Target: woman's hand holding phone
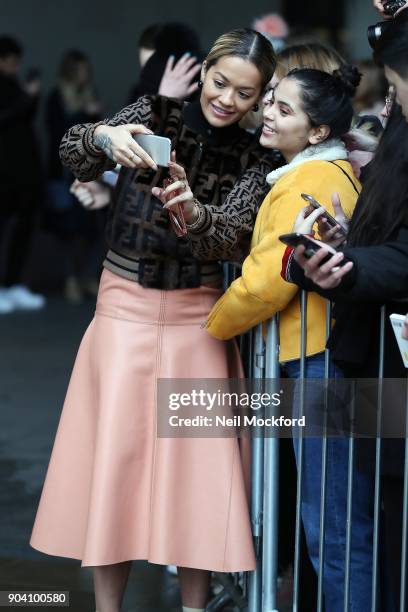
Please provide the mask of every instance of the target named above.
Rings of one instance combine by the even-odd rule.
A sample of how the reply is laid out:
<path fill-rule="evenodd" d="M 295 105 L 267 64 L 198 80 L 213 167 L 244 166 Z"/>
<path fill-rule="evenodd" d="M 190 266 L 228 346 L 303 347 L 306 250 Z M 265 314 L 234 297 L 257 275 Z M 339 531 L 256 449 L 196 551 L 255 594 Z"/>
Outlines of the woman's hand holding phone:
<path fill-rule="evenodd" d="M 341 205 L 340 197 L 338 193 L 333 193 L 331 198 L 334 211 L 334 217 L 338 224 L 339 225 L 334 226 L 330 224 L 324 214 L 320 215 L 317 220 L 318 226 L 318 230 L 321 241 L 335 248 L 346 242 L 346 235 L 348 231 L 349 221 Z"/>
<path fill-rule="evenodd" d="M 326 209 L 317 202 L 312 196 L 302 193 L 302 198 L 309 202 L 309 205 L 301 210 L 296 219 L 293 230 L 295 232 L 306 234 L 313 234 L 313 226 L 317 221 L 320 239 L 324 242 L 335 248 L 345 242 L 348 229 L 348 220 L 341 206 L 339 195 L 336 193 L 332 193 L 332 201 L 335 217 L 329 214 Z"/>
<path fill-rule="evenodd" d="M 191 224 L 197 220 L 198 216 L 197 207 L 194 200 L 194 195 L 189 185 L 185 171 L 183 167 L 174 161 L 174 154 L 172 154 L 173 160 L 169 164 L 170 177 L 174 180 L 164 188 L 153 187 L 152 191 L 153 195 L 157 197 L 163 204 L 165 208 L 174 212 L 178 213 L 180 205 L 182 207 L 183 215 L 186 223 Z"/>
<path fill-rule="evenodd" d="M 292 232 L 296 233 L 305 234 L 314 234 L 313 227 L 316 222 L 320 216 L 324 214 L 325 210 L 324 207 L 319 207 L 318 209 L 314 209 L 310 206 L 306 206 L 300 210 L 297 216 L 293 227 Z"/>
<path fill-rule="evenodd" d="M 112 160 L 119 164 L 128 168 L 150 168 L 157 171 L 158 167 L 154 161 L 141 146 L 136 143 L 133 136 L 137 134 L 153 135 L 153 132 L 144 126 L 137 124 L 126 124 L 117 126 L 100 125 L 95 129 L 93 141 L 94 146 L 102 151 Z"/>
<path fill-rule="evenodd" d="M 303 268 L 306 277 L 310 279 L 323 289 L 331 289 L 337 287 L 341 282 L 344 276 L 348 274 L 353 267 L 353 262 L 350 261 L 341 266 L 341 263 L 344 259 L 344 254 L 341 252 L 331 255 L 329 249 L 324 247 L 319 249 L 312 257 L 308 258 L 305 255 L 305 246 L 301 245 L 295 248 L 294 257 L 296 262 Z"/>

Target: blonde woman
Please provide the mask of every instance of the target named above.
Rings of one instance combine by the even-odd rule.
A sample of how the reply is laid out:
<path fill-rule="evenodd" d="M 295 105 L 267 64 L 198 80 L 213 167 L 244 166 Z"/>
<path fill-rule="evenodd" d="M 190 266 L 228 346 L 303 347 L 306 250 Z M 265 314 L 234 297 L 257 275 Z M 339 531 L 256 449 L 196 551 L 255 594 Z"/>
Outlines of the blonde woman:
<path fill-rule="evenodd" d="M 215 261 L 200 261 L 191 255 L 189 242 L 204 237 L 216 223 L 230 252 L 241 250 L 241 241 L 251 230 L 256 208 L 264 189 L 264 176 L 273 168 L 268 154 L 254 137 L 238 127 L 240 119 L 255 108 L 276 66 L 272 46 L 262 35 L 251 30 L 235 30 L 218 38 L 203 65 L 200 100 L 191 104 L 156 96 L 143 97 L 105 123 L 76 125 L 67 132 L 61 144 L 61 159 L 81 181 L 91 181 L 118 163 L 122 165 L 108 224 L 108 245 L 95 316 L 82 341 L 68 391 L 31 540 L 32 546 L 49 554 L 81 559 L 84 566 L 93 566 L 97 612 L 119 612 L 132 559 L 145 559 L 158 564 L 179 566 L 183 610 L 203 610 L 207 602 L 210 571 L 224 572 L 252 570 L 255 564 L 243 466 L 237 439 L 156 438 L 156 391 L 158 378 L 221 378 L 240 375 L 241 367 L 236 347 L 210 338 L 200 325 L 221 293 L 221 266 Z M 166 189 L 172 207 L 176 189 L 182 201 L 193 194 L 192 204 L 184 209 L 190 239 L 178 239 L 172 231 L 167 211 L 151 190 L 162 185 L 167 170 L 158 168 L 132 135 L 153 133 L 171 138 L 178 162 L 185 167 L 189 182 L 178 181 Z M 179 165 L 173 164 L 169 170 L 173 176 Z"/>

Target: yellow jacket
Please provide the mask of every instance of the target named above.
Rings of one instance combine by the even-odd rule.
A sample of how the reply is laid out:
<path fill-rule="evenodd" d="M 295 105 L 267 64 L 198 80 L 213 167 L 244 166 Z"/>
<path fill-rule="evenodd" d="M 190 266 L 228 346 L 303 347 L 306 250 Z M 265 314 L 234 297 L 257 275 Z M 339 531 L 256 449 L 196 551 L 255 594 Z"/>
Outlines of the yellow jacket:
<path fill-rule="evenodd" d="M 279 235 L 291 232 L 297 215 L 306 203 L 301 197 L 301 192 L 310 194 L 332 214 L 331 194 L 338 191 L 344 211 L 350 217 L 356 203 L 357 193 L 352 183 L 360 190 L 360 185 L 347 161 L 339 160 L 334 162 L 348 174 L 350 180 L 337 165 L 318 159 L 303 162 L 292 168 L 288 165 L 263 202 L 257 216 L 251 243 L 251 250 L 243 265 L 242 276 L 235 280 L 226 292 L 215 304 L 208 317 L 207 330 L 211 335 L 219 339 L 227 339 L 240 334 L 280 312 L 280 361 L 286 361 L 300 358 L 300 301 L 298 287 L 283 280 L 280 274 L 286 246 L 278 240 Z M 315 293 L 310 293 L 308 298 L 307 315 L 307 356 L 323 351 L 326 341 L 325 333 L 326 309 L 325 300 Z"/>

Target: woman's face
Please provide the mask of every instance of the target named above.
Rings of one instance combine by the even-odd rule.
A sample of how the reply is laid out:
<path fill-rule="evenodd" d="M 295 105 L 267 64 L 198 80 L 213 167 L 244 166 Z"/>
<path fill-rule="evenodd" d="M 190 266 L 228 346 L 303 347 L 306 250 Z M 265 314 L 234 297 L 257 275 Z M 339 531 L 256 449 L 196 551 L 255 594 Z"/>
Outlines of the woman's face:
<path fill-rule="evenodd" d="M 208 122 L 215 127 L 225 127 L 237 122 L 256 104 L 261 94 L 262 82 L 261 74 L 255 65 L 251 62 L 235 56 L 224 56 L 207 70 L 203 67 L 202 75 L 203 85 L 200 101 L 203 113 Z"/>
<path fill-rule="evenodd" d="M 302 108 L 301 89 L 297 82 L 291 78 L 283 78 L 273 92 L 272 97 L 264 106 L 263 116 L 264 120 L 260 142 L 263 147 L 280 150 L 284 157 L 289 162 L 301 151 L 305 149 L 313 140 L 313 131 L 308 117 Z"/>

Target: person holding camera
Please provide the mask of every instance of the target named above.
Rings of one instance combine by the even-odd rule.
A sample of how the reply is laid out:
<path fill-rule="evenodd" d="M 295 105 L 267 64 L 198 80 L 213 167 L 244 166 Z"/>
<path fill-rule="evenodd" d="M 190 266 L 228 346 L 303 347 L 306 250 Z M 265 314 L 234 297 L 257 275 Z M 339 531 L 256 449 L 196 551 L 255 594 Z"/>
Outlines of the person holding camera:
<path fill-rule="evenodd" d="M 373 5 L 379 12 L 381 16 L 385 19 L 391 19 L 395 17 L 405 9 L 408 7 L 408 0 L 373 0 Z"/>
<path fill-rule="evenodd" d="M 401 107 L 404 117 L 408 122 L 408 62 L 407 57 L 408 42 L 407 37 L 408 25 L 408 10 L 404 9 L 394 20 L 375 26 L 378 38 L 371 37 L 370 42 L 374 49 L 374 58 L 379 64 L 384 66 L 385 75 L 390 86 L 394 87 L 396 94 L 396 101 Z"/>

